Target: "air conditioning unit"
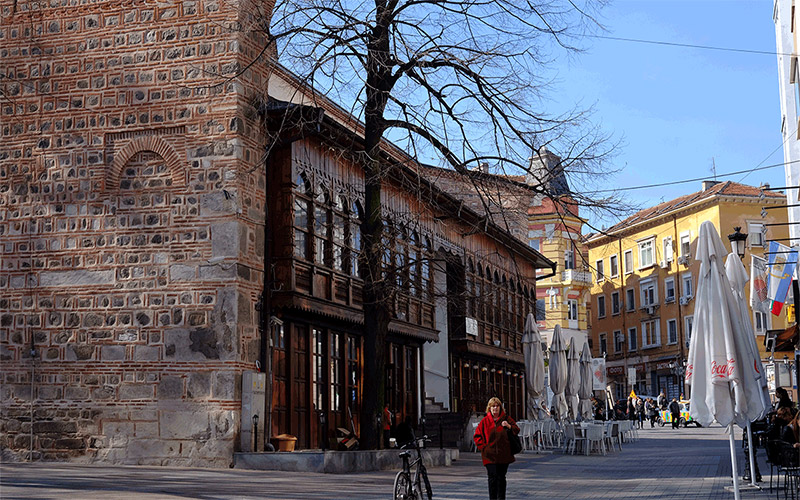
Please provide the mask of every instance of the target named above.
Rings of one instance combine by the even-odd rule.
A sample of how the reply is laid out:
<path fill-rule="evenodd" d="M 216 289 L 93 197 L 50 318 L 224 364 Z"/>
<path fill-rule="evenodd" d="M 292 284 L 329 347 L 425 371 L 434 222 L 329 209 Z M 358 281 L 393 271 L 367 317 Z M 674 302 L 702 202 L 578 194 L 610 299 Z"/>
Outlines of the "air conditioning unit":
<path fill-rule="evenodd" d="M 665 261 L 661 260 L 663 261 L 660 261 L 659 266 L 663 269 L 667 269 L 669 266 L 669 262 Z"/>
<path fill-rule="evenodd" d="M 645 308 L 648 315 L 653 315 L 655 311 L 655 309 L 653 306 L 649 306 Z"/>
<path fill-rule="evenodd" d="M 688 304 L 691 299 L 691 297 L 689 296 L 684 296 L 680 298 L 680 305 L 684 306 Z"/>
<path fill-rule="evenodd" d="M 679 264 L 687 266 L 689 265 L 689 260 L 690 256 L 688 255 L 684 255 L 680 257 L 679 257 L 677 261 L 678 263 Z"/>

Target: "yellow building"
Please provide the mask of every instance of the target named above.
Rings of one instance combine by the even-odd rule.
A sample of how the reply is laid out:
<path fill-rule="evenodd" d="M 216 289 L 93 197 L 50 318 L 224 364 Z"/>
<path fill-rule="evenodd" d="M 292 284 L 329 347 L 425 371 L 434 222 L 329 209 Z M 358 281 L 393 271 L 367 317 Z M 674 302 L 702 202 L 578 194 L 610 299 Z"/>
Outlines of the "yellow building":
<path fill-rule="evenodd" d="M 703 221 L 712 221 L 725 243 L 736 226 L 748 235 L 744 264 L 749 273 L 751 253 L 763 257 L 769 240 L 786 240 L 788 236 L 785 195 L 731 182 L 704 181 L 702 190 L 641 211 L 603 232 L 586 236 L 586 243 L 594 277 L 591 293 L 591 336 L 594 356 L 605 356 L 608 382 L 616 398 L 625 398 L 632 388 L 639 394 L 656 396 L 663 389 L 670 398 L 686 394 L 682 375 L 692 329 L 695 292 L 699 262 L 694 260 L 698 230 Z M 786 328 L 785 312 L 780 316 L 753 314 L 753 321 L 763 360 L 769 356 L 763 341 L 767 330 Z"/>
<path fill-rule="evenodd" d="M 574 337 L 576 346 L 580 349 L 588 338 L 588 305 L 592 276 L 589 269 L 585 244 L 581 235 L 583 222 L 579 215 L 579 205 L 575 203 L 559 156 L 542 147 L 536 156 L 531 159 L 527 184 L 546 183 L 550 197 L 536 197 L 527 209 L 528 244 L 557 264 L 556 273 L 541 272 L 537 282 L 537 323 L 545 343 L 550 344 L 554 325 L 560 325 L 567 341 Z"/>

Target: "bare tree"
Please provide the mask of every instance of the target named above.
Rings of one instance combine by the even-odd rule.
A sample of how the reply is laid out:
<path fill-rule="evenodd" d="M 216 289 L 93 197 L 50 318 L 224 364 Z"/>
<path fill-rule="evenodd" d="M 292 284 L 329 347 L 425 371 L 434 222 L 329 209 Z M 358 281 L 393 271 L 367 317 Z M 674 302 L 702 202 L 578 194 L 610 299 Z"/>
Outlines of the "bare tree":
<path fill-rule="evenodd" d="M 366 450 L 380 447 L 378 419 L 383 407 L 385 341 L 391 316 L 387 304 L 390 293 L 382 270 L 381 249 L 382 231 L 381 182 L 390 166 L 380 153 L 384 139 L 389 139 L 416 156 L 436 156 L 443 164 L 468 177 L 475 178 L 474 165 L 488 161 L 513 174 L 529 170 L 528 158 L 545 146 L 562 156 L 561 168 L 570 179 L 577 203 L 591 207 L 613 207 L 616 200 L 597 196 L 595 177 L 604 173 L 603 162 L 614 148 L 603 134 L 588 123 L 588 113 L 574 108 L 554 117 L 540 110 L 553 83 L 544 78 L 544 70 L 558 53 L 572 54 L 585 31 L 601 28 L 594 17 L 604 2 L 587 0 L 376 0 L 369 2 L 342 0 L 277 0 L 273 9 L 260 15 L 261 29 L 266 31 L 270 52 L 277 51 L 278 61 L 292 70 L 313 90 L 351 108 L 351 113 L 363 122 L 363 150 L 356 152 L 365 171 L 365 214 L 363 229 L 365 351 L 375 355 L 365 357 L 361 441 Z M 543 196 L 549 196 L 546 178 L 532 187 Z"/>

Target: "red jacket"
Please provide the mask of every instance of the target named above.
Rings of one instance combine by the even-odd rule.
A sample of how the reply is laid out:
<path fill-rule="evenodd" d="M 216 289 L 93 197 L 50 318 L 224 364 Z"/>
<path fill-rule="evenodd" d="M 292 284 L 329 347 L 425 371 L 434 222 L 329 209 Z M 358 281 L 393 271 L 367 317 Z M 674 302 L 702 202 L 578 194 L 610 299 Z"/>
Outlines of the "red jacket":
<path fill-rule="evenodd" d="M 508 417 L 503 411 L 496 422 L 492 416 L 488 411 L 476 429 L 474 436 L 474 441 L 481 454 L 484 465 L 489 464 L 509 464 L 515 461 L 514 455 L 512 454 L 506 428 L 502 426 L 503 420 L 507 420 L 516 436 L 521 431 L 514 420 Z"/>

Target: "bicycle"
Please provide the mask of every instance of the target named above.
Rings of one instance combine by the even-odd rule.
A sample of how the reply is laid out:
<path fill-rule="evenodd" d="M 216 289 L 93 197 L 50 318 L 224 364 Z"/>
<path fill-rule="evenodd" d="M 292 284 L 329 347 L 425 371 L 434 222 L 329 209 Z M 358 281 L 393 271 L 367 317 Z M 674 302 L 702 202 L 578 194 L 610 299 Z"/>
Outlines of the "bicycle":
<path fill-rule="evenodd" d="M 411 452 L 407 450 L 400 453 L 400 456 L 403 462 L 403 469 L 397 473 L 394 481 L 393 496 L 393 500 L 424 500 L 427 496 L 427 500 L 432 500 L 432 489 L 428 477 L 426 468 L 424 464 L 419 443 L 416 439 L 400 447 L 402 448 L 413 447 L 417 453 L 417 457 L 411 461 Z M 430 441 L 427 436 L 423 436 L 420 441 L 426 442 Z"/>

